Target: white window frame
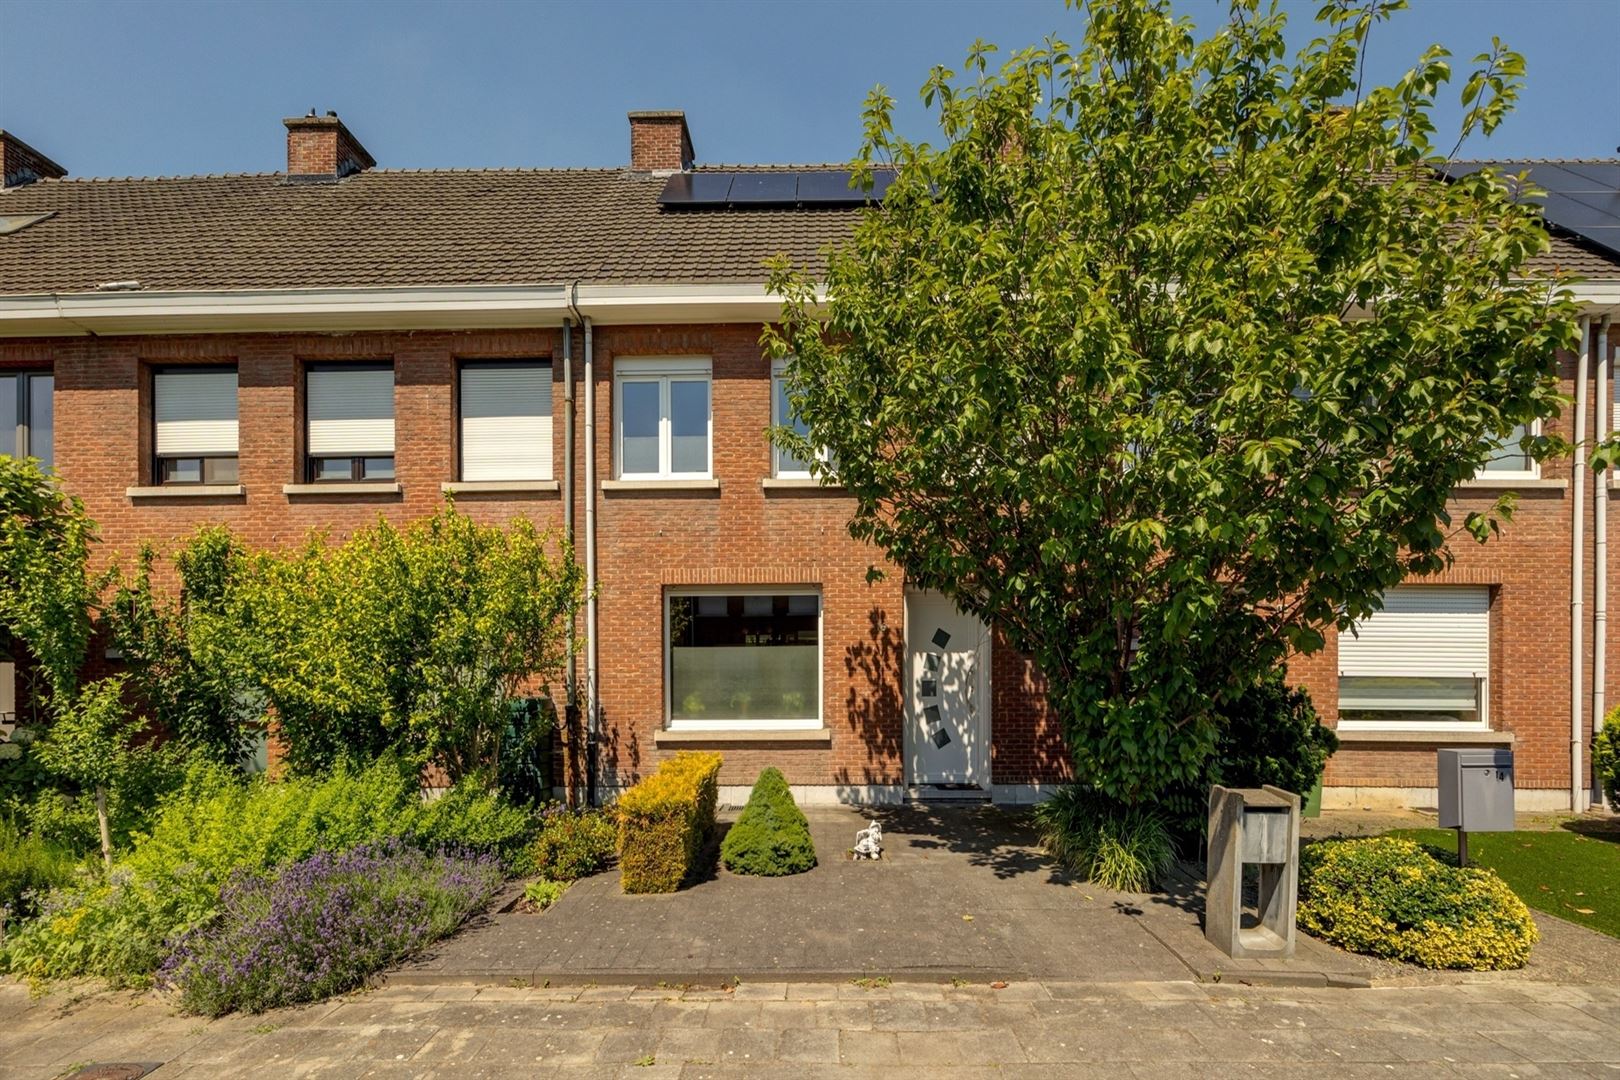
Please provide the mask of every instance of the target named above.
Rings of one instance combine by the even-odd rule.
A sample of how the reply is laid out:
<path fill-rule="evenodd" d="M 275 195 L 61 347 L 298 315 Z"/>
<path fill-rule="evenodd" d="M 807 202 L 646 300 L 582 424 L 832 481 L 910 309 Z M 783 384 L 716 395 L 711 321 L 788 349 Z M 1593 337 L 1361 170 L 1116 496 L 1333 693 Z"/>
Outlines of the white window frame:
<path fill-rule="evenodd" d="M 787 361 L 779 360 L 773 363 L 771 378 L 772 427 L 790 426 L 790 419 L 782 415 L 782 389 Z M 814 475 L 810 469 L 787 469 L 783 467 L 784 452 L 772 439 L 770 443 L 772 472 L 773 477 L 779 479 L 810 479 Z M 826 447 L 818 447 L 815 456 L 818 461 L 825 463 L 830 459 Z"/>
<path fill-rule="evenodd" d="M 665 588 L 662 634 L 664 698 L 664 729 L 671 731 L 787 731 L 822 730 L 825 726 L 825 649 L 825 604 L 821 588 L 809 586 L 688 586 Z M 817 717 L 805 719 L 735 719 L 707 720 L 675 719 L 673 713 L 673 663 L 671 635 L 673 599 L 713 595 L 732 596 L 762 595 L 773 596 L 808 595 L 817 599 Z"/>
<path fill-rule="evenodd" d="M 1528 470 L 1492 470 L 1482 467 L 1476 472 L 1475 481 L 1493 483 L 1500 481 L 1527 480 L 1540 480 L 1539 462 L 1526 454 L 1529 466 Z M 1533 437 L 1541 435 L 1542 423 L 1539 419 L 1532 422 L 1528 428 L 1528 436 Z"/>
<path fill-rule="evenodd" d="M 629 481 L 696 480 L 712 479 L 714 455 L 714 394 L 711 359 L 704 357 L 683 357 L 679 358 L 619 358 L 614 361 L 613 437 L 614 478 Z M 704 470 L 677 472 L 672 469 L 673 450 L 671 412 L 671 381 L 697 381 L 699 379 L 708 383 L 707 460 Z M 659 469 L 655 472 L 628 472 L 623 469 L 623 438 L 624 430 L 623 388 L 626 382 L 656 382 L 659 387 Z"/>
<path fill-rule="evenodd" d="M 1491 731 L 1489 706 L 1491 687 L 1489 667 L 1492 641 L 1487 639 L 1486 670 L 1472 673 L 1478 690 L 1477 719 L 1473 722 L 1347 720 L 1342 717 L 1342 707 L 1336 730 L 1360 732 L 1397 732 L 1458 733 Z M 1335 706 L 1339 705 L 1339 693 L 1337 679 L 1345 676 L 1340 662 L 1335 684 Z M 1341 640 L 1352 632 L 1348 629 L 1340 633 Z M 1487 627 L 1490 627 L 1489 600 L 1488 595 Z M 1414 585 L 1407 588 L 1421 588 L 1425 586 Z M 1366 677 L 1380 677 L 1370 674 Z"/>

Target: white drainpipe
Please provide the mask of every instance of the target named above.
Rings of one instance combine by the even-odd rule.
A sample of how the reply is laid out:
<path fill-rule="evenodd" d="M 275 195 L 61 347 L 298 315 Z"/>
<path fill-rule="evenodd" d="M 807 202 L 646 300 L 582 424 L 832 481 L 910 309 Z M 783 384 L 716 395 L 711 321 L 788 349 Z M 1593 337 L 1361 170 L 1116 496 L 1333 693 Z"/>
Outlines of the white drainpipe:
<path fill-rule="evenodd" d="M 1573 500 L 1571 591 L 1571 688 L 1572 698 L 1570 756 L 1571 769 L 1570 788 L 1571 810 L 1576 812 L 1583 810 L 1584 781 L 1582 777 L 1584 700 L 1582 681 L 1584 664 L 1582 652 L 1584 513 L 1584 488 L 1586 445 L 1587 382 L 1591 343 L 1589 317 L 1581 316 L 1578 321 L 1581 338 L 1575 382 L 1576 389 L 1573 469 Z"/>
<path fill-rule="evenodd" d="M 1594 476 L 1594 532 L 1595 536 L 1594 607 L 1593 734 L 1602 729 L 1606 704 L 1605 699 L 1607 636 L 1607 515 L 1611 470 L 1606 470 Z M 1600 319 L 1597 340 L 1596 380 L 1594 390 L 1596 438 L 1602 440 L 1608 437 L 1615 421 L 1611 413 L 1611 369 L 1609 335 L 1611 317 L 1606 314 Z"/>
<path fill-rule="evenodd" d="M 583 321 L 584 436 L 583 459 L 583 488 L 586 595 L 586 655 L 585 706 L 587 797 L 590 805 L 597 801 L 597 781 L 600 710 L 598 699 L 598 633 L 596 523 L 597 484 L 596 479 L 596 425 L 593 326 L 591 318 L 585 317 Z"/>

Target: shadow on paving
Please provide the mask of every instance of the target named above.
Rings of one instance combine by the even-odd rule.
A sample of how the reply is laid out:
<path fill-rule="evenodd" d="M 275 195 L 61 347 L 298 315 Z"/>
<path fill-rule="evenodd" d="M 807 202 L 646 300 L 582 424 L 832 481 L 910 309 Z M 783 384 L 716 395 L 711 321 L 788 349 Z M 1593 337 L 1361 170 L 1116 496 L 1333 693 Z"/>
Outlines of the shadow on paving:
<path fill-rule="evenodd" d="M 1074 881 L 1041 854 L 1026 814 L 987 806 L 910 806 L 807 809 L 820 864 L 808 873 L 782 878 L 752 878 L 712 869 L 673 895 L 625 896 L 614 870 L 577 882 L 546 913 L 500 912 L 482 918 L 391 978 L 395 981 L 561 981 L 712 982 L 722 979 L 892 977 L 1053 978 L 1103 981 L 1186 980 L 1191 974 L 1174 950 L 1144 926 L 1144 897 L 1110 892 Z M 879 862 L 849 860 L 856 832 L 875 817 L 884 827 L 885 858 Z"/>

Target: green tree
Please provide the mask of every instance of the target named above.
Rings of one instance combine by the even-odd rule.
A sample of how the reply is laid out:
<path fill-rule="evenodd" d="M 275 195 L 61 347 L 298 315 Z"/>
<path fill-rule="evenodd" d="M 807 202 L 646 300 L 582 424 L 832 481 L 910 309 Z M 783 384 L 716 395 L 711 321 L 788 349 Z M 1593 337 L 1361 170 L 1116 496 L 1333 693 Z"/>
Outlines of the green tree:
<path fill-rule="evenodd" d="M 239 766 L 248 750 L 255 723 L 262 715 L 262 703 L 239 671 L 218 652 L 193 649 L 193 623 L 219 613 L 243 557 L 241 546 L 227 528 L 215 525 L 198 530 L 175 554 L 174 565 L 180 583 L 177 596 L 153 584 L 157 553 L 149 544 L 140 550 L 133 573 L 123 576 L 105 614 L 113 642 L 125 660 L 132 690 L 157 724 L 189 750 L 198 750 L 227 765 Z"/>
<path fill-rule="evenodd" d="M 219 605 L 192 617 L 193 650 L 207 668 L 238 670 L 272 706 L 294 770 L 320 770 L 346 757 L 369 758 L 395 747 L 420 764 L 437 763 L 453 781 L 475 774 L 493 781 L 510 702 L 531 679 L 543 683 L 561 669 L 572 617 L 581 596 L 581 572 L 566 545 L 548 554 L 549 538 L 523 517 L 503 528 L 479 524 L 450 507 L 402 530 L 382 521 L 333 548 L 317 535 L 295 552 L 244 554 Z"/>
<path fill-rule="evenodd" d="M 33 458 L 19 459 L 0 454 L 0 630 L 21 643 L 43 677 L 44 686 L 35 707 L 49 697 L 71 699 L 77 689 L 86 657 L 101 584 L 87 572 L 91 545 L 96 541 L 95 526 L 78 497 L 66 494 Z"/>
<path fill-rule="evenodd" d="M 944 136 L 939 146 L 901 138 L 882 87 L 868 99 L 859 171 L 892 164 L 895 181 L 828 264 L 824 290 L 779 260 L 771 284 L 785 299 L 781 323 L 762 338 L 773 357 L 788 358 L 789 399 L 812 437 L 777 428 L 773 437 L 824 475 L 822 448 L 856 503 L 851 533 L 874 544 L 917 585 L 941 590 L 997 627 L 1044 670 L 1082 781 L 1129 805 L 1198 779 L 1218 733 L 1217 709 L 1291 652 L 1320 648 L 1324 629 L 1368 615 L 1388 587 L 1447 565 L 1449 543 L 1463 528 L 1483 542 L 1512 507 L 1453 522 L 1447 500 L 1508 431 L 1559 409 L 1553 352 L 1575 340 L 1572 305 L 1527 263 L 1549 244 L 1532 211 L 1488 173 L 1448 179 L 1429 113 L 1451 69 L 1437 46 L 1392 86 L 1361 85 L 1366 36 L 1398 3 L 1329 4 L 1315 40 L 1289 58 L 1277 9 L 1239 0 L 1226 23 L 1202 40 L 1160 0 L 1089 3 L 1083 43 L 1073 48 L 1053 38 L 992 70 L 993 46 L 975 43 L 963 74 L 936 67 L 922 90 Z M 1464 84 L 1462 138 L 1496 128 L 1516 96 L 1523 63 L 1498 44 Z M 1538 436 L 1523 443 L 1538 458 L 1556 447 Z"/>
<path fill-rule="evenodd" d="M 143 724 L 132 717 L 123 700 L 124 676 L 113 676 L 86 684 L 68 704 L 56 697 L 56 716 L 45 738 L 35 745 L 41 761 L 51 772 L 75 784 L 93 797 L 100 837 L 100 850 L 105 866 L 112 866 L 112 840 L 108 803 L 110 794 L 134 771 L 145 748 L 134 748 L 134 740 Z"/>

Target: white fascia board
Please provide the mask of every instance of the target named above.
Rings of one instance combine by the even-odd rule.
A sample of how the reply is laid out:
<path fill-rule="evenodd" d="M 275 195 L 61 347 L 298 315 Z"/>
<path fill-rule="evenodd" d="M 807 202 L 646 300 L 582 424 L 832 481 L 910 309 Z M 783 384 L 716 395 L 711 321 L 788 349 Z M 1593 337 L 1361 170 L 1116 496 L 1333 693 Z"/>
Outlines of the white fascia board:
<path fill-rule="evenodd" d="M 143 334 L 150 333 L 494 328 L 560 325 L 567 312 L 567 287 L 559 284 L 536 286 L 167 292 L 140 290 L 0 297 L 0 337 L 76 334 Z"/>
<path fill-rule="evenodd" d="M 573 301 L 580 314 L 601 325 L 616 325 L 662 323 L 766 323 L 779 321 L 782 311 L 782 296 L 769 292 L 762 282 L 711 285 L 579 285 Z M 825 302 L 825 289 L 818 287 L 818 302 Z"/>
<path fill-rule="evenodd" d="M 1620 281 L 1583 281 L 1567 286 L 1564 291 L 1580 305 L 1584 314 L 1620 314 Z"/>
<path fill-rule="evenodd" d="M 567 285 L 169 292 L 139 290 L 29 296 L 0 296 L 0 338 L 12 337 L 209 332 L 343 331 L 414 329 L 469 329 L 556 326 L 575 312 L 602 324 L 693 323 L 766 323 L 780 318 L 781 298 L 767 292 L 763 282 L 719 285 L 581 285 L 571 290 Z"/>

